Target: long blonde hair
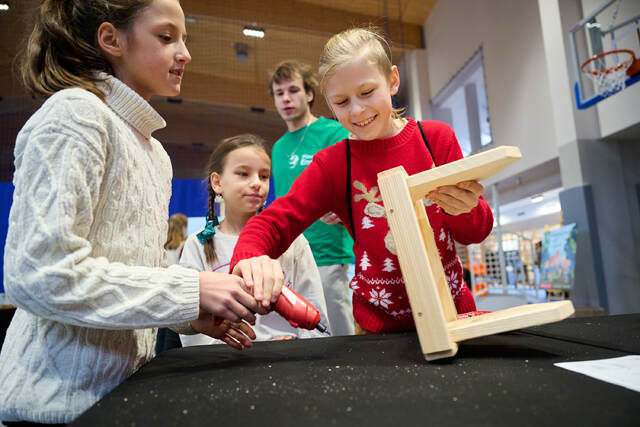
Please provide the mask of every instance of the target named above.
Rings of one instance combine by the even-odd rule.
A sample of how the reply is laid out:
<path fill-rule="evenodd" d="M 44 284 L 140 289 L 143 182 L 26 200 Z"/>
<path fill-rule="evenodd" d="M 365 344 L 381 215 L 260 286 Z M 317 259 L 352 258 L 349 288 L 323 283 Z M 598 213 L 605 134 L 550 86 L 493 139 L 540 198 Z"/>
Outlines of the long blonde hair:
<path fill-rule="evenodd" d="M 166 243 L 164 244 L 164 248 L 172 250 L 177 249 L 180 245 L 186 238 L 185 233 L 185 229 L 188 224 L 188 220 L 186 216 L 180 213 L 176 213 L 169 218 L 168 235 Z"/>
<path fill-rule="evenodd" d="M 387 77 L 391 75 L 393 65 L 390 58 L 391 54 L 389 44 L 376 27 L 370 26 L 365 28 L 354 28 L 343 31 L 331 37 L 324 46 L 319 62 L 320 90 L 325 94 L 327 80 L 339 67 L 356 59 L 365 57 L 379 68 L 383 76 Z M 392 118 L 400 118 L 404 112 L 406 108 L 392 108 Z M 388 55 L 384 45 L 389 51 Z"/>

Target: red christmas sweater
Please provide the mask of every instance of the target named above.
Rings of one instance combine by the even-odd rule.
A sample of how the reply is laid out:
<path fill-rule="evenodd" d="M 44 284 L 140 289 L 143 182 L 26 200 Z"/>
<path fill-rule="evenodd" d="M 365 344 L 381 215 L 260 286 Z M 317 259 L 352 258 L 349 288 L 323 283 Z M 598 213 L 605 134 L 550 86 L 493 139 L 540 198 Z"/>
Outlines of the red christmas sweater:
<path fill-rule="evenodd" d="M 288 195 L 279 198 L 264 211 L 250 220 L 243 230 L 236 245 L 230 266 L 231 270 L 240 260 L 265 254 L 273 258 L 278 258 L 307 227 L 327 212 L 335 212 L 354 238 L 354 252 L 356 259 L 356 270 L 350 286 L 353 291 L 353 310 L 355 319 L 362 328 L 375 333 L 415 329 L 407 294 L 377 184 L 377 173 L 398 166 L 403 166 L 409 175 L 431 168 L 433 164 L 440 165 L 457 160 L 463 157 L 453 130 L 446 124 L 434 121 L 424 121 L 422 125 L 435 159 L 429 154 L 415 120 L 408 119 L 401 133 L 389 138 L 369 141 L 349 140 L 351 159 L 351 200 L 347 202 L 347 169 L 346 140 L 321 150 L 313 157 L 313 161 L 295 181 Z M 435 239 L 458 314 L 476 310 L 472 294 L 463 280 L 463 269 L 455 249 L 454 240 L 462 244 L 478 243 L 485 239 L 492 229 L 493 219 L 491 210 L 483 198 L 470 213 L 454 216 L 447 215 L 435 204 L 424 203 L 427 214 L 435 235 Z M 353 230 L 347 203 L 352 203 Z"/>

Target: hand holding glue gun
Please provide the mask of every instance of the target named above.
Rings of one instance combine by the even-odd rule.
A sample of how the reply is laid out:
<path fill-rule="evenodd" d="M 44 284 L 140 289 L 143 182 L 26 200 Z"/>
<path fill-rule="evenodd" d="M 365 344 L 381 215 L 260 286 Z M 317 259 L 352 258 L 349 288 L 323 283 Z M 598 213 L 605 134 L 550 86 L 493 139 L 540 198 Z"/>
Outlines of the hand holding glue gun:
<path fill-rule="evenodd" d="M 315 329 L 328 334 L 327 327 L 320 322 L 321 318 L 318 310 L 304 298 L 284 284 L 284 275 L 279 262 L 266 256 L 261 256 L 240 261 L 233 269 L 233 274 L 240 275 L 249 289 L 253 289 L 254 297 L 260 302 L 264 308 L 270 307 L 273 302 L 273 310 L 283 317 L 294 327 L 299 327 L 311 330 Z"/>

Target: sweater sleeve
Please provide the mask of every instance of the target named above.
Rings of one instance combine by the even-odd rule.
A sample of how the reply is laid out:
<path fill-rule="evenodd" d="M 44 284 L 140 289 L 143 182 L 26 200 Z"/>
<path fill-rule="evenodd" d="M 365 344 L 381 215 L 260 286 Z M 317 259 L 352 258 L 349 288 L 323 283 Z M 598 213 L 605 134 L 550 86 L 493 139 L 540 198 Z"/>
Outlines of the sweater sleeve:
<path fill-rule="evenodd" d="M 309 166 L 299 175 L 286 195 L 275 200 L 265 211 L 250 219 L 240 235 L 230 263 L 230 272 L 240 260 L 263 255 L 275 259 L 284 253 L 295 239 L 315 221 L 328 212 L 333 211 L 344 220 L 344 206 L 340 207 L 335 196 L 336 192 L 334 178 L 326 171 L 327 166 L 323 159 L 328 157 L 325 150 L 332 150 L 336 146 L 332 146 L 317 153 Z"/>
<path fill-rule="evenodd" d="M 288 274 L 292 274 L 291 281 L 291 286 L 296 292 L 307 300 L 319 311 L 322 323 L 331 331 L 331 329 L 327 315 L 327 311 L 325 298 L 320 275 L 308 242 L 302 234 L 293 243 L 287 253 L 291 253 L 293 260 L 294 270 Z M 297 328 L 298 338 L 315 338 L 327 336 L 316 330 L 309 330 L 302 328 Z"/>
<path fill-rule="evenodd" d="M 450 215 L 446 215 L 444 220 L 448 227 L 454 240 L 464 245 L 481 242 L 488 236 L 492 229 L 493 225 L 493 218 L 491 209 L 482 196 L 480 199 L 478 205 L 468 213 L 455 216 Z M 424 129 L 434 154 L 436 165 L 441 165 L 461 159 L 463 156 L 459 143 L 452 128 L 441 122 L 428 121 L 422 123 Z"/>
<path fill-rule="evenodd" d="M 44 119 L 24 126 L 29 130 L 16 143 L 16 168 L 14 200 L 10 215 L 10 225 L 6 243 L 4 273 L 6 292 L 11 301 L 19 307 L 37 316 L 79 326 L 109 329 L 127 329 L 170 325 L 197 318 L 199 302 L 199 280 L 197 272 L 175 265 L 168 268 L 137 266 L 111 261 L 104 257 L 92 257 L 92 243 L 87 239 L 103 196 L 101 185 L 105 172 L 109 137 L 108 121 L 91 100 L 71 98 L 59 101 Z"/>

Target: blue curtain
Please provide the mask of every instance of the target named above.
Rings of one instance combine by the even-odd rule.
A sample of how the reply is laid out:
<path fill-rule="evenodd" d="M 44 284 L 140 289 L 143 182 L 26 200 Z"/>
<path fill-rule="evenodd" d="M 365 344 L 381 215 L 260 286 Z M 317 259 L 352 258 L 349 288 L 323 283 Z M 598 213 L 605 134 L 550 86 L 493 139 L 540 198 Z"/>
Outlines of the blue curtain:
<path fill-rule="evenodd" d="M 208 208 L 208 194 L 206 190 L 206 181 L 199 179 L 194 179 L 186 180 L 174 179 L 172 182 L 172 194 L 169 206 L 169 216 L 179 212 L 189 217 L 201 217 L 205 216 Z"/>
<path fill-rule="evenodd" d="M 4 250 L 8 229 L 8 221 L 9 213 L 13 198 L 14 187 L 12 182 L 0 182 L 0 268 L 3 272 L 4 255 Z M 4 293 L 3 280 L 4 282 L 4 273 L 0 274 L 0 293 Z"/>

